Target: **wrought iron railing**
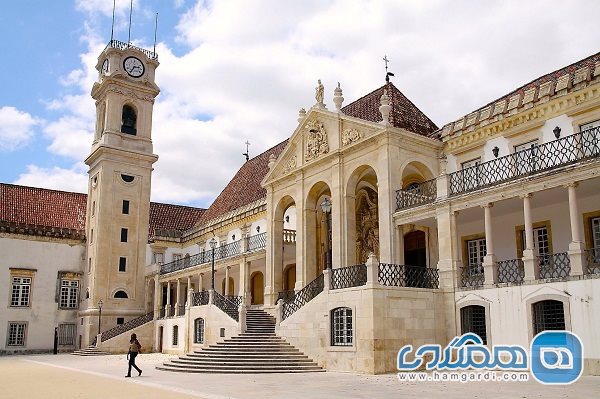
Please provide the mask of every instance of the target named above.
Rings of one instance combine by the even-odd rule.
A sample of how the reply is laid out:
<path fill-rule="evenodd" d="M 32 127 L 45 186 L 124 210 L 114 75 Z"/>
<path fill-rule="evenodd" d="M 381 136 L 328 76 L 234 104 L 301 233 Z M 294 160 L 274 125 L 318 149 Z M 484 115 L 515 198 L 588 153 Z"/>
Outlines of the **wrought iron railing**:
<path fill-rule="evenodd" d="M 218 260 L 228 258 L 240 254 L 240 240 L 233 242 L 221 246 L 215 249 L 215 260 L 220 259 Z M 218 256 L 216 255 L 218 251 Z"/>
<path fill-rule="evenodd" d="M 296 241 L 296 230 L 286 229 L 284 229 L 283 232 L 283 242 L 286 243 L 295 243 Z"/>
<path fill-rule="evenodd" d="M 512 259 L 510 260 L 503 260 L 497 262 L 498 272 L 498 283 L 519 283 L 523 282 L 524 278 L 524 262 L 520 259 Z"/>
<path fill-rule="evenodd" d="M 154 312 L 151 312 L 131 320 L 123 324 L 119 325 L 104 332 L 102 332 L 101 338 L 101 342 L 105 341 L 123 333 L 131 330 L 149 322 L 153 320 Z"/>
<path fill-rule="evenodd" d="M 501 183 L 532 175 L 588 159 L 600 157 L 600 127 L 594 128 L 526 149 L 454 172 L 449 175 L 450 181 L 449 194 L 451 196 L 480 189 Z"/>
<path fill-rule="evenodd" d="M 380 263 L 378 270 L 378 280 L 379 284 L 387 286 L 425 288 L 439 288 L 439 278 L 438 269 L 416 266 Z"/>
<path fill-rule="evenodd" d="M 278 293 L 278 296 L 277 301 L 282 300 L 285 302 L 295 295 L 295 290 L 286 290 Z"/>
<path fill-rule="evenodd" d="M 182 305 L 178 305 L 180 306 L 177 306 L 176 311 L 177 311 L 176 316 L 183 316 L 185 315 L 186 307 Z"/>
<path fill-rule="evenodd" d="M 212 249 L 208 251 L 204 251 L 194 255 L 161 265 L 160 274 L 167 274 L 201 264 L 212 262 L 213 251 Z M 214 259 L 216 261 L 232 257 L 241 254 L 241 239 L 221 246 L 214 249 Z"/>
<path fill-rule="evenodd" d="M 560 278 L 569 276 L 571 268 L 570 263 L 570 259 L 567 252 L 560 252 L 562 253 L 545 254 L 538 257 L 539 267 L 539 279 Z"/>
<path fill-rule="evenodd" d="M 207 291 L 201 291 L 199 292 L 194 292 L 192 295 L 192 306 L 197 306 L 208 305 L 209 303 L 209 292 Z"/>
<path fill-rule="evenodd" d="M 226 297 L 222 295 L 215 291 L 213 291 L 213 304 L 216 306 L 229 316 L 236 321 L 239 321 L 239 316 L 238 307 L 235 303 L 231 301 Z"/>
<path fill-rule="evenodd" d="M 593 248 L 584 251 L 587 273 L 590 274 L 600 274 L 600 248 Z"/>
<path fill-rule="evenodd" d="M 166 305 L 167 317 L 175 317 L 175 305 Z"/>
<path fill-rule="evenodd" d="M 331 290 L 361 286 L 367 283 L 367 269 L 366 265 L 362 264 L 361 265 L 357 265 L 334 269 L 331 270 L 330 279 L 330 288 Z"/>
<path fill-rule="evenodd" d="M 237 306 L 235 307 L 239 309 L 239 307 L 243 302 L 244 304 L 245 299 L 243 296 L 227 295 L 223 296 Z"/>
<path fill-rule="evenodd" d="M 283 304 L 282 309 L 282 319 L 283 321 L 323 291 L 324 285 L 324 275 L 320 274 L 319 276 L 308 284 L 301 290 L 299 291 Z"/>
<path fill-rule="evenodd" d="M 247 237 L 247 251 L 253 251 L 261 249 L 266 247 L 266 231 L 265 233 L 261 233 L 253 236 Z"/>
<path fill-rule="evenodd" d="M 461 283 L 462 287 L 476 287 L 483 286 L 485 280 L 484 273 L 484 269 L 482 264 L 473 264 L 461 268 Z"/>
<path fill-rule="evenodd" d="M 142 52 L 150 59 L 154 60 L 158 60 L 158 55 L 154 52 L 135 46 L 131 45 L 130 43 L 126 43 L 118 40 L 110 40 L 105 49 L 108 48 L 116 48 L 122 50 L 124 50 L 128 48 L 132 48 L 138 50 Z"/>
<path fill-rule="evenodd" d="M 416 206 L 433 202 L 436 198 L 437 194 L 436 179 L 432 179 L 412 186 L 410 188 L 402 189 L 396 191 L 396 210 L 404 209 Z"/>
<path fill-rule="evenodd" d="M 162 305 L 159 309 L 159 317 L 157 318 L 161 319 L 164 319 L 166 316 L 165 308 Z"/>

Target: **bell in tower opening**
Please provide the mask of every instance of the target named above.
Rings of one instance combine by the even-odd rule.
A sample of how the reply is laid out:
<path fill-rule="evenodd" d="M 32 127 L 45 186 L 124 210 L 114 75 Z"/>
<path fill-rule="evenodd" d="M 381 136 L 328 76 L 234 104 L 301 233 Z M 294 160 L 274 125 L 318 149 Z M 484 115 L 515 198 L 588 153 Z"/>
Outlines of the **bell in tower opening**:
<path fill-rule="evenodd" d="M 122 119 L 121 132 L 126 134 L 135 135 L 137 134 L 136 125 L 136 120 L 137 118 L 135 110 L 132 106 L 128 105 L 124 105 L 122 111 Z"/>

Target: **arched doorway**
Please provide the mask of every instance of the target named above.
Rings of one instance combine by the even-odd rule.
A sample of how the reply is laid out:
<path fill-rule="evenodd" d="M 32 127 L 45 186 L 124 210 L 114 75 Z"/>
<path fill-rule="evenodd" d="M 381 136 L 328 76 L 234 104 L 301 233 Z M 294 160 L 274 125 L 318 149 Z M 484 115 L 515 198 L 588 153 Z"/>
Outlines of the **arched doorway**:
<path fill-rule="evenodd" d="M 331 255 L 333 251 L 332 234 L 332 210 L 340 204 L 330 204 L 331 209 L 327 214 L 323 209 L 323 203 L 326 199 L 331 202 L 331 191 L 328 185 L 324 182 L 317 182 L 310 190 L 306 200 L 305 223 L 306 239 L 304 251 L 306 282 L 310 282 L 321 273 L 326 267 L 327 263 L 328 253 Z M 332 264 L 331 267 L 338 267 Z"/>
<path fill-rule="evenodd" d="M 296 265 L 294 264 L 292 265 L 288 265 L 284 273 L 283 290 L 286 291 L 294 290 L 296 279 Z"/>
<path fill-rule="evenodd" d="M 251 279 L 251 304 L 254 305 L 264 304 L 264 277 L 262 272 L 259 271 L 252 274 Z"/>
<path fill-rule="evenodd" d="M 348 264 L 364 264 L 371 253 L 380 259 L 380 254 L 378 194 L 378 181 L 376 173 L 372 166 L 364 165 L 354 170 L 348 180 L 346 191 L 347 193 L 345 207 L 347 216 L 346 221 L 346 240 L 347 244 L 346 251 L 346 257 Z"/>
<path fill-rule="evenodd" d="M 222 284 L 222 290 L 221 288 L 222 295 L 226 295 L 233 296 L 235 291 L 234 286 L 234 281 L 233 277 L 229 277 L 229 285 L 227 293 L 226 290 L 226 286 L 225 288 L 226 283 L 226 279 L 224 278 L 223 277 Z"/>
<path fill-rule="evenodd" d="M 415 230 L 404 235 L 404 264 L 412 266 L 427 267 L 427 261 L 426 238 L 425 232 L 419 230 Z"/>

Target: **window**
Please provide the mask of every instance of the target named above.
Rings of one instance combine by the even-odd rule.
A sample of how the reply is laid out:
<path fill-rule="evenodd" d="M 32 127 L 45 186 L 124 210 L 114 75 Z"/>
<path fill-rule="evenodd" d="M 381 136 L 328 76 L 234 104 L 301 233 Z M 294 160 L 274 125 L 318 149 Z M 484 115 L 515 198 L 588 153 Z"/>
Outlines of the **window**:
<path fill-rule="evenodd" d="M 178 344 L 178 326 L 176 325 L 174 326 L 173 327 L 173 331 L 172 344 L 173 346 L 177 346 Z"/>
<path fill-rule="evenodd" d="M 534 228 L 533 231 L 534 240 L 537 246 L 539 257 L 540 255 L 540 262 L 545 265 L 548 260 L 548 256 L 550 253 L 550 244 L 548 226 L 541 226 L 543 227 Z M 527 248 L 526 237 L 525 231 L 523 229 L 521 232 L 521 237 L 523 244 L 523 249 Z"/>
<path fill-rule="evenodd" d="M 182 259 L 182 255 L 180 254 L 173 254 L 173 259 L 174 263 L 176 261 L 178 261 Z"/>
<path fill-rule="evenodd" d="M 600 119 L 580 126 L 582 144 L 583 148 L 583 156 L 587 157 L 599 154 L 600 152 Z"/>
<path fill-rule="evenodd" d="M 78 308 L 79 281 L 75 280 L 71 280 L 63 279 L 61 282 L 60 298 L 59 307 L 63 309 L 74 309 Z"/>
<path fill-rule="evenodd" d="M 11 304 L 12 307 L 25 307 L 29 306 L 31 290 L 32 281 L 32 277 L 12 277 Z"/>
<path fill-rule="evenodd" d="M 121 237 L 120 241 L 124 243 L 126 243 L 128 240 L 128 229 L 126 228 L 121 228 Z"/>
<path fill-rule="evenodd" d="M 91 215 L 92 217 L 95 216 L 96 203 L 97 202 L 93 201 L 92 206 Z"/>
<path fill-rule="evenodd" d="M 124 257 L 120 257 L 119 260 L 119 266 L 118 271 L 121 272 L 125 272 L 126 270 L 126 265 L 127 259 Z"/>
<path fill-rule="evenodd" d="M 23 322 L 11 322 L 8 327 L 7 346 L 25 346 L 25 342 L 27 323 Z"/>
<path fill-rule="evenodd" d="M 58 329 L 58 345 L 74 345 L 75 343 L 76 328 L 76 324 L 66 323 L 64 324 L 59 324 Z"/>
<path fill-rule="evenodd" d="M 480 182 L 480 169 L 481 159 L 477 158 L 461 163 L 461 167 L 463 172 L 463 184 L 465 190 L 473 189 L 479 186 Z"/>
<path fill-rule="evenodd" d="M 129 207 L 130 203 L 129 200 L 123 200 L 122 203 L 122 214 L 129 214 Z"/>
<path fill-rule="evenodd" d="M 545 300 L 533 304 L 533 324 L 534 336 L 543 331 L 548 330 L 565 330 L 565 322 L 563 302 L 555 300 Z"/>
<path fill-rule="evenodd" d="M 352 317 L 352 310 L 346 307 L 333 309 L 331 312 L 331 346 L 352 346 L 353 340 Z"/>
<path fill-rule="evenodd" d="M 196 318 L 194 322 L 194 343 L 200 343 L 198 344 L 204 343 L 204 319 L 202 318 Z"/>
<path fill-rule="evenodd" d="M 540 154 L 539 155 L 538 140 L 533 140 L 533 141 L 518 145 L 514 147 L 515 153 L 516 170 L 518 175 L 529 173 L 535 171 L 537 168 L 538 159 Z"/>
<path fill-rule="evenodd" d="M 136 124 L 137 118 L 136 112 L 132 106 L 128 105 L 124 105 L 122 109 L 122 121 L 121 132 L 126 134 L 135 135 L 137 134 Z"/>
<path fill-rule="evenodd" d="M 129 183 L 133 182 L 134 180 L 134 176 L 123 174 L 121 174 L 121 177 L 124 182 Z"/>
<path fill-rule="evenodd" d="M 92 260 L 90 257 L 88 260 L 88 272 L 91 272 L 92 264 Z"/>
<path fill-rule="evenodd" d="M 485 238 L 479 238 L 466 241 L 467 253 L 467 258 L 469 273 L 470 275 L 483 273 L 483 260 L 487 253 L 486 248 L 486 243 Z"/>
<path fill-rule="evenodd" d="M 117 317 L 116 319 L 116 323 L 117 325 L 121 325 L 124 324 L 125 320 L 124 322 L 124 317 Z"/>
<path fill-rule="evenodd" d="M 93 244 L 94 238 L 94 230 L 92 229 L 90 229 L 90 244 Z"/>
<path fill-rule="evenodd" d="M 164 254 L 162 253 L 153 253 L 153 259 L 152 263 L 156 264 L 160 264 L 159 265 L 164 263 Z"/>
<path fill-rule="evenodd" d="M 600 217 L 595 217 L 597 218 L 592 218 L 590 221 L 592 233 L 592 244 L 593 248 L 600 248 Z"/>
<path fill-rule="evenodd" d="M 469 333 L 474 333 L 481 337 L 483 344 L 487 344 L 486 321 L 485 309 L 483 306 L 475 305 L 462 307 L 460 312 L 461 316 L 461 328 L 462 334 Z"/>
<path fill-rule="evenodd" d="M 114 295 L 114 298 L 119 299 L 127 299 L 128 297 L 127 293 L 122 290 L 118 290 Z"/>

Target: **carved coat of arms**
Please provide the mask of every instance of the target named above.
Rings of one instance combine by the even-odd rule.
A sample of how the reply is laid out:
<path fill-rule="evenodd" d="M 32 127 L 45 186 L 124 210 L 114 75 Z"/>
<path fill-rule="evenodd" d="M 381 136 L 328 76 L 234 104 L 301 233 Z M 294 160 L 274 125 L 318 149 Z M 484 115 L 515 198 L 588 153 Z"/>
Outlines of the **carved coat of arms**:
<path fill-rule="evenodd" d="M 315 120 L 307 122 L 305 128 L 308 132 L 306 143 L 306 148 L 305 157 L 306 161 L 314 159 L 323 154 L 327 154 L 329 150 L 327 139 L 327 134 L 324 128 L 323 123 Z"/>

